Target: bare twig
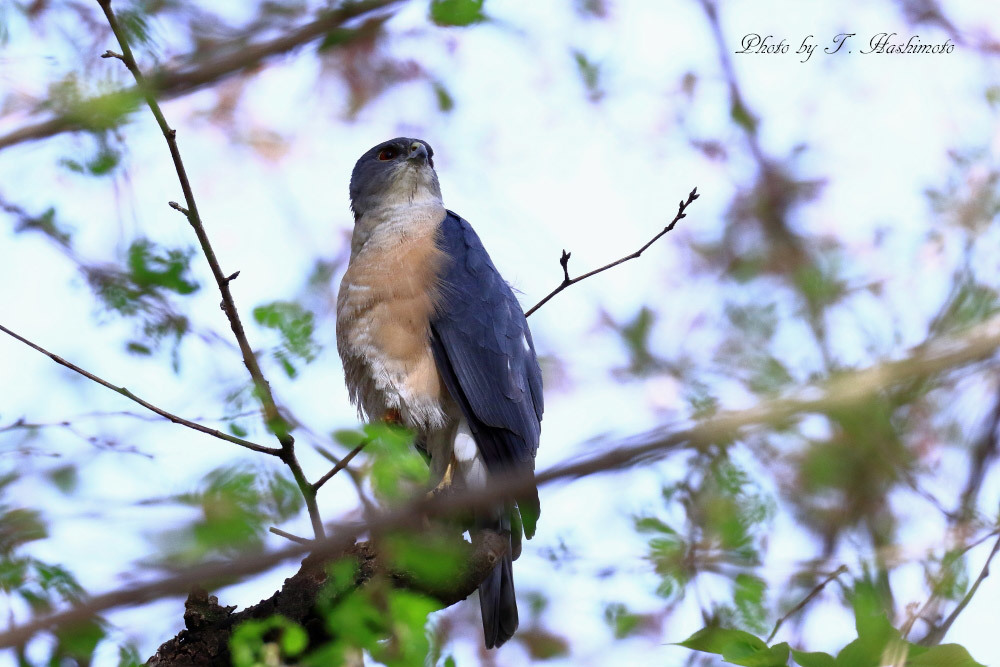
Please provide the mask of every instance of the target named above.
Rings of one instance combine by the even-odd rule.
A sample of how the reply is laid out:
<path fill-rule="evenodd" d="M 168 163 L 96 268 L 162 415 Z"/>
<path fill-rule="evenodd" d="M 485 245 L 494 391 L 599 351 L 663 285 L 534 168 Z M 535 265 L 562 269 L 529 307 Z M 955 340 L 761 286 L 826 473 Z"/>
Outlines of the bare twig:
<path fill-rule="evenodd" d="M 777 423 L 787 424 L 789 419 L 800 414 L 843 409 L 865 402 L 894 386 L 917 377 L 939 373 L 989 357 L 1000 347 L 1000 315 L 959 335 L 917 347 L 908 358 L 841 375 L 821 389 L 815 387 L 803 390 L 802 397 L 770 400 L 747 410 L 722 412 L 690 428 L 672 431 L 659 430 L 633 438 L 628 443 L 577 461 L 564 463 L 534 476 L 523 475 L 497 479 L 489 488 L 463 490 L 416 499 L 408 506 L 375 514 L 366 522 L 335 525 L 332 536 L 314 541 L 308 546 L 292 545 L 273 552 L 251 555 L 231 561 L 207 563 L 153 582 L 97 596 L 69 609 L 38 618 L 0 634 L 0 647 L 21 645 L 39 631 L 85 619 L 108 609 L 139 604 L 163 597 L 184 593 L 194 584 L 208 587 L 266 570 L 286 560 L 310 553 L 317 558 L 329 558 L 341 553 L 363 534 L 376 534 L 413 525 L 413 520 L 426 515 L 443 516 L 459 514 L 490 506 L 499 499 L 515 496 L 537 485 L 583 477 L 600 472 L 621 469 L 660 457 L 683 446 L 699 448 L 741 437 L 752 428 Z"/>
<path fill-rule="evenodd" d="M 122 50 L 121 59 L 136 80 L 138 90 L 142 93 L 167 143 L 184 197 L 186 208 L 171 201 L 171 206 L 182 212 L 194 230 L 222 296 L 222 307 L 229 321 L 247 369 L 255 386 L 257 396 L 263 408 L 265 423 L 281 444 L 280 458 L 289 467 L 302 494 L 317 538 L 324 537 L 324 530 L 315 499 L 315 492 L 307 481 L 294 452 L 294 439 L 291 435 L 289 425 L 279 412 L 268 382 L 265 378 L 247 338 L 230 290 L 230 281 L 222 270 L 198 212 L 196 201 L 178 147 L 175 130 L 169 127 L 153 92 L 137 64 L 130 46 L 111 6 L 111 0 L 97 0 L 101 7 Z"/>
<path fill-rule="evenodd" d="M 0 324 L 0 331 L 43 354 L 59 364 L 135 402 L 154 413 L 172 422 L 252 450 L 262 453 L 278 456 L 282 455 L 282 449 L 266 447 L 183 418 L 166 411 L 142 399 L 123 386 L 117 386 L 47 350 Z"/>
<path fill-rule="evenodd" d="M 269 527 L 269 532 L 289 540 L 294 543 L 302 545 L 311 545 L 312 540 L 289 533 L 276 527 Z"/>
<path fill-rule="evenodd" d="M 366 439 L 359 444 L 340 460 L 335 465 L 329 472 L 324 475 L 312 485 L 314 492 L 318 490 L 331 478 L 346 467 L 355 456 L 362 451 L 369 441 Z"/>
<path fill-rule="evenodd" d="M 818 584 L 800 601 L 780 618 L 779 618 L 770 634 L 766 639 L 766 643 L 770 644 L 784 622 L 800 611 L 830 583 L 841 575 L 847 573 L 848 569 L 846 565 L 841 565 L 837 569 Z"/>
<path fill-rule="evenodd" d="M 173 69 L 164 69 L 154 72 L 150 79 L 158 99 L 169 99 L 189 93 L 259 64 L 269 58 L 287 53 L 303 45 L 322 37 L 352 20 L 401 2 L 401 0 L 363 0 L 356 2 L 344 3 L 335 10 L 325 13 L 319 18 L 272 40 L 246 45 L 243 37 L 238 37 L 230 47 L 223 46 L 216 49 L 226 54 L 203 63 L 189 64 Z M 64 132 L 85 129 L 73 114 L 65 114 L 20 128 L 0 137 L 0 149 L 21 143 L 53 136 Z M 109 96 L 130 96 L 136 89 L 113 92 Z M 118 53 L 101 57 L 121 57 Z"/>
<path fill-rule="evenodd" d="M 929 646 L 939 644 L 946 635 L 952 625 L 968 604 L 976 593 L 983 580 L 989 576 L 989 569 L 991 562 L 1000 550 L 1000 537 L 998 537 L 979 575 L 973 585 L 951 613 L 940 625 L 935 627 L 920 641 L 921 645 Z"/>
<path fill-rule="evenodd" d="M 599 268 L 573 278 L 569 277 L 568 265 L 571 254 L 564 249 L 560 258 L 560 262 L 564 275 L 563 281 L 553 290 L 525 313 L 526 318 L 531 316 L 534 312 L 563 290 L 574 284 L 633 259 L 637 258 L 660 238 L 672 230 L 677 223 L 686 216 L 685 210 L 698 196 L 696 187 L 689 194 L 687 200 L 680 200 L 677 213 L 670 223 L 639 249 L 632 253 Z"/>

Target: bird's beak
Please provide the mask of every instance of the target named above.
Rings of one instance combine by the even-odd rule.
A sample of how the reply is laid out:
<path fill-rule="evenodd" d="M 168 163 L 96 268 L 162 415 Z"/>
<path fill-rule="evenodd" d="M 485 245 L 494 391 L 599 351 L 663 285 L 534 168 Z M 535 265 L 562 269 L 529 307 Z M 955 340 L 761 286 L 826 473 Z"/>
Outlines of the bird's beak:
<path fill-rule="evenodd" d="M 426 164 L 428 160 L 428 154 L 426 146 L 420 142 L 413 142 L 410 147 L 408 158 L 411 161 L 415 161 L 421 163 Z"/>

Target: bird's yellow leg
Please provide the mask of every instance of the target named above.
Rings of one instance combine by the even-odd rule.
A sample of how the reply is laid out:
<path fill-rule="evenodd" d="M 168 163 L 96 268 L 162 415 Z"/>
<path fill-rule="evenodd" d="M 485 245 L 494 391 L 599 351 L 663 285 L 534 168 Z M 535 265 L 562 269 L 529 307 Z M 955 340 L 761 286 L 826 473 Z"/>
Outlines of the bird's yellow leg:
<path fill-rule="evenodd" d="M 442 478 L 442 479 L 428 494 L 428 496 L 434 496 L 438 494 L 447 492 L 451 487 L 454 481 L 454 471 L 457 466 L 457 462 L 453 453 Z"/>

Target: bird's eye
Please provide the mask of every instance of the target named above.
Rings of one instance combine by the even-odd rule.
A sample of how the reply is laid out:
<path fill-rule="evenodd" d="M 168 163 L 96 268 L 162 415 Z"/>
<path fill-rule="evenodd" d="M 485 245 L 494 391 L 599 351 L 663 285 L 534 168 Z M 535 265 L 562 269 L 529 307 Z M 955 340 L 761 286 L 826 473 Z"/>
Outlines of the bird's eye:
<path fill-rule="evenodd" d="M 378 155 L 378 159 L 382 161 L 388 161 L 394 159 L 397 155 L 397 151 L 393 148 L 384 148 Z"/>

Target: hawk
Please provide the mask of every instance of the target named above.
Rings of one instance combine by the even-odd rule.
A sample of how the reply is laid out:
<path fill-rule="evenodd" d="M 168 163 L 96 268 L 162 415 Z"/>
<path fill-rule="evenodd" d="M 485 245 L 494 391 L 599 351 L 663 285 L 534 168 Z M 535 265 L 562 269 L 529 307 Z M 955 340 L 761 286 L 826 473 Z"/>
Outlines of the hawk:
<path fill-rule="evenodd" d="M 416 432 L 418 445 L 429 455 L 431 484 L 482 487 L 498 476 L 533 471 L 543 410 L 542 379 L 531 335 L 521 307 L 468 222 L 444 207 L 430 144 L 414 138 L 395 138 L 373 147 L 356 162 L 350 182 L 350 198 L 355 220 L 349 264 L 341 284 L 337 304 L 337 342 L 351 399 L 366 419 L 399 422 Z M 532 537 L 539 512 L 537 490 L 500 504 L 486 516 L 476 516 L 477 528 L 495 530 L 509 536 L 509 550 L 478 588 L 486 648 L 498 647 L 510 638 L 519 625 L 511 565 L 520 553 L 521 536 Z"/>

